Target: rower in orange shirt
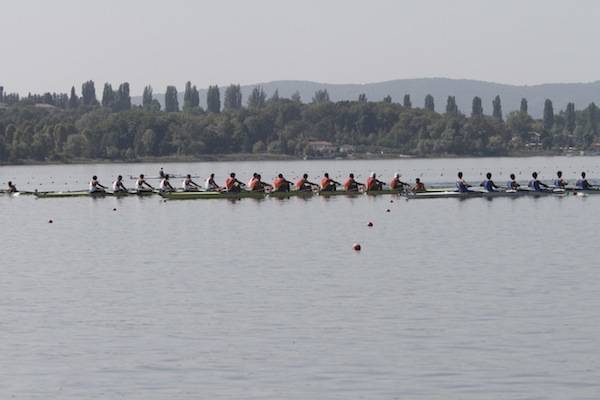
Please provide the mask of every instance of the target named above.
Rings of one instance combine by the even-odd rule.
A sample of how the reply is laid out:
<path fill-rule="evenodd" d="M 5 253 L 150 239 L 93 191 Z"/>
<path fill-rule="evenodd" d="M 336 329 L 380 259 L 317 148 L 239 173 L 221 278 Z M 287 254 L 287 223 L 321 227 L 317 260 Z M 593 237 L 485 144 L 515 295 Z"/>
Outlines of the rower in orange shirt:
<path fill-rule="evenodd" d="M 297 181 L 295 185 L 296 185 L 296 189 L 299 191 L 312 191 L 313 186 L 318 188 L 319 185 L 316 184 L 309 181 L 308 180 L 308 174 L 304 173 L 302 178 Z"/>
<path fill-rule="evenodd" d="M 376 178 L 376 173 L 372 172 L 366 183 L 366 190 L 369 191 L 380 191 L 382 190 L 385 183 L 381 181 Z"/>
<path fill-rule="evenodd" d="M 293 183 L 285 179 L 282 173 L 279 173 L 273 184 L 273 191 L 278 192 L 289 192 L 291 187 Z"/>
<path fill-rule="evenodd" d="M 426 191 L 426 187 L 425 186 L 420 180 L 420 178 L 416 178 L 415 180 L 415 184 L 411 191 L 416 193 L 417 192 L 424 192 Z"/>
<path fill-rule="evenodd" d="M 341 185 L 342 184 L 330 178 L 328 173 L 326 172 L 321 180 L 320 185 L 320 190 L 323 191 L 336 191 L 337 187 Z"/>
<path fill-rule="evenodd" d="M 353 173 L 350 173 L 348 178 L 347 179 L 344 183 L 344 187 L 346 191 L 359 191 L 360 186 L 361 187 L 365 188 L 365 184 L 360 183 L 355 180 L 354 175 Z"/>
<path fill-rule="evenodd" d="M 250 191 L 259 192 L 265 192 L 265 189 L 268 187 L 272 189 L 274 187 L 273 186 L 265 182 L 263 182 L 260 174 L 257 174 L 255 178 L 251 181 L 251 185 L 249 188 Z"/>
<path fill-rule="evenodd" d="M 245 184 L 236 178 L 236 174 L 232 172 L 225 182 L 225 188 L 227 192 L 240 192 L 242 186 L 245 186 Z"/>
<path fill-rule="evenodd" d="M 400 174 L 396 173 L 391 181 L 389 185 L 392 190 L 400 190 L 404 188 L 402 187 L 410 187 L 410 184 L 401 181 L 400 178 Z"/>

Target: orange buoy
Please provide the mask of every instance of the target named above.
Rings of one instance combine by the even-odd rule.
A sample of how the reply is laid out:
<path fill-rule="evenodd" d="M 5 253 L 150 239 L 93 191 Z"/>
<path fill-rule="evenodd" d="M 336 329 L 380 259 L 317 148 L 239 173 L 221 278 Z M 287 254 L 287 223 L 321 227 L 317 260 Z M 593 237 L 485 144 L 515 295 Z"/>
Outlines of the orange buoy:
<path fill-rule="evenodd" d="M 361 245 L 357 243 L 353 244 L 353 250 L 358 251 L 362 250 L 361 249 Z"/>

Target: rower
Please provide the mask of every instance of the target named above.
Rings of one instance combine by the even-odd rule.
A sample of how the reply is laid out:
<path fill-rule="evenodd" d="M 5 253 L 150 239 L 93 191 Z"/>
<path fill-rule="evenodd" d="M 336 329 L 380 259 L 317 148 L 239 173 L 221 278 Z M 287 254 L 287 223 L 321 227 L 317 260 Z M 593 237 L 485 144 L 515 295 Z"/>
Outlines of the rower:
<path fill-rule="evenodd" d="M 312 191 L 313 188 L 317 188 L 320 186 L 315 183 L 308 181 L 308 174 L 304 173 L 301 179 L 298 180 L 295 185 L 297 191 Z"/>
<path fill-rule="evenodd" d="M 393 190 L 399 190 L 404 188 L 405 187 L 410 187 L 410 184 L 401 181 L 400 178 L 400 174 L 396 173 L 393 178 L 390 182 L 389 187 Z"/>
<path fill-rule="evenodd" d="M 479 185 L 483 187 L 486 192 L 495 192 L 496 190 L 500 188 L 493 182 L 492 178 L 492 174 L 490 172 L 486 173 L 486 179 Z"/>
<path fill-rule="evenodd" d="M 160 178 L 165 178 L 166 175 L 163 169 L 164 168 L 160 168 L 159 175 Z"/>
<path fill-rule="evenodd" d="M 586 173 L 584 172 L 581 173 L 581 178 L 577 180 L 576 184 L 576 188 L 582 190 L 592 190 L 593 188 L 586 178 Z"/>
<path fill-rule="evenodd" d="M 380 191 L 383 189 L 383 185 L 385 185 L 385 183 L 377 179 L 375 171 L 374 173 L 373 171 L 367 180 L 366 185 L 366 190 L 369 191 Z"/>
<path fill-rule="evenodd" d="M 562 177 L 562 171 L 557 171 L 557 177 L 553 182 L 554 187 L 558 188 L 563 189 L 567 186 L 568 182 L 565 181 Z"/>
<path fill-rule="evenodd" d="M 529 181 L 528 186 L 528 187 L 534 191 L 538 192 L 545 191 L 549 188 L 549 186 L 543 183 L 538 179 L 538 175 L 537 172 L 533 172 L 532 175 L 532 180 Z"/>
<path fill-rule="evenodd" d="M 344 187 L 346 191 L 356 192 L 360 190 L 358 189 L 361 187 L 366 188 L 365 184 L 360 183 L 355 180 L 354 175 L 353 173 L 350 173 L 348 178 L 347 179 L 344 183 Z"/>
<path fill-rule="evenodd" d="M 205 187 L 206 191 L 221 191 L 222 189 L 215 181 L 214 176 L 216 175 L 212 172 L 209 177 L 206 179 L 205 183 Z"/>
<path fill-rule="evenodd" d="M 89 192 L 91 193 L 104 192 L 108 188 L 99 183 L 97 176 L 94 175 L 91 180 L 89 184 Z"/>
<path fill-rule="evenodd" d="M 252 175 L 252 176 L 246 185 L 248 187 L 252 187 L 258 175 L 258 173 L 254 172 Z"/>
<path fill-rule="evenodd" d="M 265 189 L 268 187 L 272 189 L 274 189 L 272 185 L 262 181 L 262 178 L 260 174 L 257 174 L 255 178 L 252 181 L 252 186 L 249 187 L 250 191 L 259 192 L 265 192 Z"/>
<path fill-rule="evenodd" d="M 463 193 L 470 192 L 469 188 L 472 187 L 464 180 L 462 172 L 458 172 L 457 176 L 456 187 L 457 191 Z"/>
<path fill-rule="evenodd" d="M 232 192 L 237 193 L 241 191 L 241 186 L 246 186 L 243 182 L 239 181 L 236 177 L 236 174 L 232 172 L 225 182 L 225 188 L 228 192 Z"/>
<path fill-rule="evenodd" d="M 425 185 L 421 182 L 420 178 L 416 178 L 415 180 L 415 184 L 411 191 L 415 193 L 418 192 L 425 192 L 426 190 L 426 189 Z"/>
<path fill-rule="evenodd" d="M 143 191 L 148 191 L 148 189 L 153 190 L 155 190 L 155 188 L 146 182 L 144 174 L 140 174 L 137 180 L 135 185 L 138 192 Z"/>
<path fill-rule="evenodd" d="M 323 191 L 336 191 L 337 187 L 341 185 L 342 184 L 330 178 L 328 173 L 326 172 L 321 180 L 320 185 L 320 190 Z"/>
<path fill-rule="evenodd" d="M 119 193 L 122 192 L 127 192 L 127 190 L 122 181 L 123 179 L 124 178 L 120 175 L 119 175 L 112 185 L 113 192 Z"/>
<path fill-rule="evenodd" d="M 17 193 L 18 191 L 16 186 L 12 181 L 8 181 L 7 186 L 8 186 L 7 193 Z"/>
<path fill-rule="evenodd" d="M 174 187 L 170 184 L 169 179 L 169 174 L 165 174 L 163 179 L 161 181 L 159 186 L 159 190 L 162 192 L 174 192 L 176 191 Z"/>
<path fill-rule="evenodd" d="M 510 174 L 510 179 L 507 183 L 507 189 L 512 190 L 518 190 L 520 186 L 520 185 L 516 180 L 515 174 Z"/>
<path fill-rule="evenodd" d="M 191 175 L 187 174 L 185 178 L 182 182 L 182 188 L 184 192 L 197 191 L 202 187 L 193 181 Z"/>

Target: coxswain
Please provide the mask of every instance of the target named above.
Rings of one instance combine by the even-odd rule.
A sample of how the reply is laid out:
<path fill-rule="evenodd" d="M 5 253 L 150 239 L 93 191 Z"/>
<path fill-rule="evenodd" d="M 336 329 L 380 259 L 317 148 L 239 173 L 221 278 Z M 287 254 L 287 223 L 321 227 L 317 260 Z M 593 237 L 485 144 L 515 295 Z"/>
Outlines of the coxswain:
<path fill-rule="evenodd" d="M 568 182 L 563 179 L 562 176 L 562 171 L 557 171 L 557 178 L 555 178 L 553 182 L 553 186 L 556 188 L 564 189 L 567 186 Z"/>
<path fill-rule="evenodd" d="M 487 173 L 486 174 L 486 179 L 480 184 L 481 188 L 482 186 L 486 192 L 494 192 L 498 190 L 500 188 L 493 182 L 492 178 L 492 174 L 489 172 Z"/>
<path fill-rule="evenodd" d="M 97 176 L 94 175 L 91 180 L 89 184 L 89 192 L 91 193 L 104 192 L 108 188 L 99 183 Z"/>
<path fill-rule="evenodd" d="M 138 192 L 151 190 L 155 190 L 155 188 L 146 182 L 144 174 L 140 174 L 137 180 L 135 185 Z"/>
<path fill-rule="evenodd" d="M 182 182 L 182 188 L 184 192 L 197 191 L 201 188 L 197 183 L 193 181 L 191 175 L 189 174 L 188 173 Z"/>
<path fill-rule="evenodd" d="M 236 177 L 236 174 L 232 172 L 225 182 L 225 189 L 229 192 L 240 192 L 242 186 L 246 186 L 243 182 L 239 181 Z"/>
<path fill-rule="evenodd" d="M 396 173 L 390 182 L 389 187 L 393 190 L 399 190 L 404 188 L 405 187 L 410 187 L 410 184 L 401 181 L 400 178 L 400 174 Z"/>
<path fill-rule="evenodd" d="M 12 181 L 8 181 L 7 185 L 8 187 L 6 191 L 8 193 L 17 193 L 18 191 L 16 186 Z"/>
<path fill-rule="evenodd" d="M 354 192 L 359 191 L 360 186 L 361 187 L 365 188 L 365 184 L 360 183 L 356 181 L 353 173 L 350 173 L 349 176 L 343 185 L 346 191 L 349 191 Z"/>
<path fill-rule="evenodd" d="M 318 188 L 320 186 L 315 183 L 308 181 L 308 174 L 304 173 L 301 179 L 298 180 L 295 185 L 296 186 L 296 190 L 301 191 L 311 191 L 314 187 Z"/>
<path fill-rule="evenodd" d="M 273 190 L 276 192 L 289 192 L 293 183 L 285 179 L 282 173 L 279 173 L 276 179 L 274 180 L 273 185 Z"/>
<path fill-rule="evenodd" d="M 257 174 L 255 178 L 252 181 L 252 185 L 249 187 L 250 191 L 259 192 L 265 192 L 265 189 L 268 187 L 272 189 L 273 187 L 272 185 L 262 181 L 262 178 L 260 174 Z"/>
<path fill-rule="evenodd" d="M 457 191 L 462 193 L 469 192 L 470 192 L 469 188 L 472 187 L 464 180 L 462 172 L 458 172 L 457 176 L 456 187 Z"/>
<path fill-rule="evenodd" d="M 165 174 L 163 179 L 161 181 L 159 186 L 159 190 L 162 192 L 174 192 L 176 191 L 174 187 L 170 184 L 169 179 L 169 174 Z"/>
<path fill-rule="evenodd" d="M 520 184 L 516 181 L 516 177 L 514 173 L 512 174 L 510 174 L 510 179 L 507 183 L 507 189 L 512 190 L 518 190 L 520 186 Z"/>
<path fill-rule="evenodd" d="M 341 185 L 342 184 L 330 178 L 328 173 L 326 172 L 321 180 L 320 185 L 320 190 L 323 191 L 336 191 L 337 187 Z"/>
<path fill-rule="evenodd" d="M 222 189 L 215 181 L 214 176 L 216 175 L 212 172 L 209 177 L 206 179 L 205 184 L 205 190 L 208 191 L 221 191 Z"/>
<path fill-rule="evenodd" d="M 426 190 L 426 189 L 425 185 L 421 182 L 420 178 L 416 178 L 415 180 L 415 184 L 411 191 L 415 193 L 420 192 L 425 192 Z"/>
<path fill-rule="evenodd" d="M 586 178 L 586 174 L 587 173 L 583 172 L 581 174 L 581 178 L 577 180 L 576 184 L 576 188 L 582 190 L 593 190 L 593 186 L 590 184 Z"/>
<path fill-rule="evenodd" d="M 537 172 L 533 172 L 532 175 L 532 179 L 528 182 L 528 187 L 534 191 L 538 192 L 545 191 L 549 188 L 549 186 L 543 183 L 538 179 L 538 175 Z"/>
<path fill-rule="evenodd" d="M 118 193 L 121 192 L 127 192 L 127 188 L 124 185 L 122 179 L 123 181 L 123 177 L 120 174 L 112 184 L 113 193 L 114 192 Z"/>
<path fill-rule="evenodd" d="M 369 191 L 380 191 L 382 190 L 385 183 L 377 179 L 375 171 L 374 173 L 373 171 L 367 180 L 366 185 L 366 190 Z"/>

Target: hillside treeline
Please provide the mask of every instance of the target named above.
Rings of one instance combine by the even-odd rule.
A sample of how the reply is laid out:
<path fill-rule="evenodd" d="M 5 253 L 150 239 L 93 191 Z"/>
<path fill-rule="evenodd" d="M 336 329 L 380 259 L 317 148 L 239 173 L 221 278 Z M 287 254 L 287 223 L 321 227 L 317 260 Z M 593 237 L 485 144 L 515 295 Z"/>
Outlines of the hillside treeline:
<path fill-rule="evenodd" d="M 543 119 L 535 120 L 528 114 L 526 98 L 522 100 L 520 110 L 504 115 L 500 97 L 496 97 L 490 106 L 491 115 L 484 114 L 485 106 L 478 97 L 473 98 L 471 111 L 467 115 L 457 107 L 455 98 L 450 95 L 441 110 L 437 109 L 432 96 L 426 96 L 422 107 L 414 107 L 409 93 L 398 103 L 388 96 L 375 102 L 361 95 L 354 101 L 331 102 L 327 91 L 317 91 L 310 103 L 303 103 L 298 95 L 282 99 L 276 91 L 270 97 L 259 87 L 255 88 L 244 105 L 239 85 L 231 85 L 223 91 L 216 85 L 208 89 L 206 110 L 200 107 L 198 89 L 188 81 L 184 91 L 183 104 L 179 105 L 177 89 L 173 86 L 166 87 L 164 109 L 154 97 L 150 85 L 144 89 L 142 106 L 132 106 L 128 83 L 123 83 L 114 89 L 105 83 L 101 96 L 97 97 L 94 81 L 83 83 L 80 96 L 73 87 L 69 94 L 48 93 L 21 98 L 0 88 L 0 162 L 99 160 L 138 160 L 162 157 L 201 157 L 241 153 L 268 153 L 301 157 L 327 157 L 369 153 L 402 154 L 421 156 L 465 155 L 472 156 L 499 155 L 544 151 L 562 151 L 594 148 L 598 139 L 599 110 L 593 103 L 578 111 L 572 102 L 564 110 L 554 111 L 551 99 L 546 100 Z"/>

